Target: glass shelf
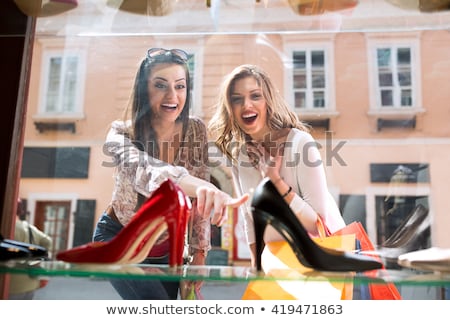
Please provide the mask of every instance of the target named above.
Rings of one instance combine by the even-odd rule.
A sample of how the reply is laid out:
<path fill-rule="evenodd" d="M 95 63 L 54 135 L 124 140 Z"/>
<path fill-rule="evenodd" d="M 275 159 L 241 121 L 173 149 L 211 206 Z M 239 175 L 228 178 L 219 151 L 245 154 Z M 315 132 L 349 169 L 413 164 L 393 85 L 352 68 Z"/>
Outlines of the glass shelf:
<path fill-rule="evenodd" d="M 326 272 L 285 269 L 273 269 L 266 273 L 258 272 L 253 268 L 242 266 L 192 266 L 170 267 L 166 265 L 148 265 L 144 264 L 128 265 L 80 264 L 72 264 L 59 261 L 10 261 L 0 263 L 0 273 L 27 274 L 31 276 L 60 277 L 67 276 L 72 277 L 111 278 L 154 279 L 175 280 L 200 280 L 244 282 L 254 280 L 265 280 L 269 281 L 280 280 L 328 281 L 343 282 L 352 281 L 356 284 L 379 283 L 389 282 L 398 285 L 434 286 L 443 287 L 450 286 L 450 273 L 434 272 L 428 271 L 424 272 L 410 269 L 389 269 L 375 270 L 363 273 L 345 272 Z"/>

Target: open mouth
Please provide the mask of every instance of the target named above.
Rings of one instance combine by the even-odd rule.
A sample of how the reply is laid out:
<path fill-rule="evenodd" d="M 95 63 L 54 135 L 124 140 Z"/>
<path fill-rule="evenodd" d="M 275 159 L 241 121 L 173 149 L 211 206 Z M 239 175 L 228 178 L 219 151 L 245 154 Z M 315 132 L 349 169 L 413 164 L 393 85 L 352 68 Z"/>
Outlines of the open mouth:
<path fill-rule="evenodd" d="M 253 113 L 247 113 L 242 115 L 241 117 L 244 123 L 247 124 L 251 124 L 255 122 L 257 118 L 257 114 L 252 112 Z"/>
<path fill-rule="evenodd" d="M 160 106 L 164 109 L 169 110 L 173 111 L 171 110 L 176 110 L 177 108 L 177 104 L 163 104 Z"/>

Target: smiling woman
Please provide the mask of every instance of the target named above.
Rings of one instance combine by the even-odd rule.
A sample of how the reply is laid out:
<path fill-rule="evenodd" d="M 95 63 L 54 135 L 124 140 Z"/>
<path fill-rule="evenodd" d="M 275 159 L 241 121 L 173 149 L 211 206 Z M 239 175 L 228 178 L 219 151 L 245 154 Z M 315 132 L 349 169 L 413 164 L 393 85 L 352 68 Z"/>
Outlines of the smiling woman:
<path fill-rule="evenodd" d="M 209 124 L 210 131 L 215 133 L 217 147 L 233 162 L 233 178 L 238 194 L 248 190 L 254 190 L 265 176 L 269 178 L 305 228 L 310 234 L 317 234 L 316 220 L 320 218 L 333 233 L 345 225 L 336 203 L 329 193 L 324 170 L 318 148 L 309 132 L 309 128 L 301 122 L 282 97 L 269 76 L 260 66 L 245 64 L 237 67 L 228 74 L 222 84 L 215 114 Z M 255 264 L 256 253 L 255 240 L 255 228 L 251 214 L 250 204 L 243 211 L 247 239 L 252 253 L 252 263 Z M 266 242 L 281 240 L 281 235 L 271 228 L 263 235 Z"/>
<path fill-rule="evenodd" d="M 194 200 L 192 211 L 188 238 L 191 258 L 194 265 L 203 265 L 210 247 L 210 212 L 214 210 L 212 222 L 220 225 L 226 217 L 226 206 L 238 206 L 247 200 L 247 195 L 235 201 L 227 194 L 219 190 L 210 181 L 210 170 L 208 166 L 207 139 L 206 128 L 201 119 L 188 115 L 191 103 L 190 94 L 190 76 L 187 64 L 188 53 L 178 49 L 151 48 L 142 61 L 137 72 L 130 102 L 122 119 L 114 121 L 108 134 L 105 146 L 108 153 L 113 156 L 117 165 L 113 194 L 110 204 L 97 223 L 93 241 L 109 242 L 116 237 L 123 228 L 129 225 L 138 210 L 167 179 L 174 181 Z M 123 299 L 177 299 L 179 281 L 144 280 L 115 280 L 110 281 Z M 143 263 L 152 264 L 168 264 L 169 248 L 172 240 L 167 229 L 156 241 Z M 202 285 L 198 282 L 197 289 Z"/>
<path fill-rule="evenodd" d="M 2 142 L 1 171 L 3 196 L 2 235 L 11 237 L 13 222 L 10 218 L 17 193 L 26 200 L 31 222 L 47 226 L 56 221 L 54 243 L 71 247 L 91 240 L 95 224 L 111 200 L 113 186 L 111 166 L 102 164 L 118 155 L 108 156 L 102 147 L 107 130 L 122 110 L 131 92 L 135 73 L 148 48 L 181 48 L 189 52 L 191 104 L 191 113 L 206 122 L 211 118 L 219 87 L 224 75 L 236 66 L 246 63 L 258 64 L 268 72 L 292 111 L 311 126 L 311 134 L 319 145 L 332 194 L 341 209 L 346 222 L 361 221 L 374 243 L 380 245 L 416 205 L 422 204 L 429 210 L 432 222 L 429 243 L 438 246 L 450 246 L 447 228 L 448 200 L 442 190 L 446 190 L 449 172 L 446 165 L 450 149 L 450 128 L 444 115 L 448 110 L 449 90 L 440 90 L 449 83 L 450 67 L 448 63 L 450 10 L 425 14 L 416 7 L 402 9 L 408 3 L 419 4 L 419 0 L 359 0 L 355 9 L 306 16 L 295 14 L 286 0 L 257 1 L 253 0 L 210 1 L 211 8 L 207 8 L 204 0 L 175 1 L 171 14 L 158 17 L 132 13 L 107 5 L 108 0 L 79 0 L 77 8 L 55 16 L 32 19 L 23 15 L 13 0 L 1 0 L 4 48 L 1 63 L 7 75 L 3 82 Z M 216 244 L 227 251 L 230 264 L 248 263 L 249 254 L 241 216 L 235 212 L 222 228 Z M 117 149 L 122 145 L 124 161 L 145 161 L 149 156 L 138 148 L 148 144 L 132 140 L 131 116 L 119 122 L 128 126 L 111 126 L 111 133 L 117 134 Z M 167 143 L 149 142 L 148 150 L 170 150 L 170 141 L 181 141 L 165 159 L 176 158 L 180 166 L 184 165 L 174 150 L 187 146 L 186 138 L 172 139 L 167 130 L 158 134 Z M 233 194 L 230 167 L 220 168 L 217 161 L 211 171 L 219 185 Z M 405 165 L 414 171 L 415 178 L 390 187 L 389 178 L 398 165 Z M 408 295 L 417 298 L 435 297 L 438 290 L 416 290 Z M 138 169 L 153 176 L 164 169 L 153 156 L 153 170 L 146 166 Z M 260 114 L 255 107 L 244 115 L 243 120 L 257 122 Z M 173 101 L 161 105 L 160 111 L 172 108 L 179 112 Z M 402 206 L 392 214 L 384 214 L 402 199 Z M 20 23 L 29 26 L 18 31 L 9 32 Z M 186 175 L 179 183 L 193 180 L 194 176 Z M 274 141 L 286 137 L 280 129 Z M 197 188 L 191 187 L 189 196 L 196 196 Z M 201 152 L 198 143 L 190 152 Z M 420 1 L 429 5 L 438 1 Z M 28 28 L 34 20 L 36 28 Z M 303 183 L 311 178 L 301 177 Z M 285 185 L 282 193 L 290 189 Z"/>

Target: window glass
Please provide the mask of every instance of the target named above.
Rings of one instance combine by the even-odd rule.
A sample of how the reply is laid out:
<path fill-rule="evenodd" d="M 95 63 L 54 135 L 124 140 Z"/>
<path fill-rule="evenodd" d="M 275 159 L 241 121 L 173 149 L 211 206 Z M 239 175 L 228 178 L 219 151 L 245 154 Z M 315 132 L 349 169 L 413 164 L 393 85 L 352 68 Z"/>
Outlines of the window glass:
<path fill-rule="evenodd" d="M 75 112 L 75 107 L 78 80 L 78 67 L 79 59 L 75 56 L 59 56 L 50 58 L 48 74 L 48 85 L 46 95 L 45 112 L 50 113 L 56 113 Z"/>
<path fill-rule="evenodd" d="M 304 51 L 294 51 L 292 55 L 293 57 L 293 80 L 295 108 L 303 109 L 324 108 L 326 107 L 326 90 L 327 88 L 325 68 L 325 54 L 323 50 L 308 50 Z"/>
<path fill-rule="evenodd" d="M 377 66 L 380 107 L 398 107 L 413 106 L 412 76 L 411 73 L 412 69 L 411 60 L 411 49 L 403 47 L 398 48 L 394 46 L 390 48 L 377 48 Z"/>
<path fill-rule="evenodd" d="M 60 249 L 89 240 L 80 233 L 91 232 L 92 222 L 97 221 L 111 199 L 114 168 L 102 164 L 111 162 L 111 156 L 104 152 L 104 142 L 111 122 L 121 117 L 128 103 L 139 61 L 150 47 L 180 48 L 188 52 L 193 103 L 191 111 L 207 124 L 214 112 L 221 84 L 225 75 L 242 63 L 254 63 L 266 70 L 289 105 L 303 120 L 311 125 L 311 133 L 320 145 L 328 182 L 340 204 L 346 222 L 361 220 L 372 240 L 378 244 L 389 237 L 417 204 L 427 205 L 434 221 L 433 240 L 437 243 L 446 243 L 442 222 L 448 205 L 439 191 L 446 190 L 445 174 L 448 155 L 450 131 L 445 115 L 448 105 L 446 86 L 450 72 L 448 61 L 449 44 L 446 20 L 450 22 L 450 12 L 430 13 L 409 12 L 407 18 L 396 16 L 398 11 L 379 8 L 381 2 L 385 8 L 389 5 L 386 1 L 361 1 L 351 15 L 341 15 L 331 23 L 329 15 L 305 16 L 294 15 L 281 1 L 268 2 L 269 9 L 258 1 L 221 1 L 214 11 L 200 4 L 188 9 L 185 1 L 177 1 L 172 14 L 157 17 L 129 13 L 96 0 L 86 0 L 68 14 L 37 18 L 28 94 L 20 189 L 20 197 L 29 199 L 28 204 L 32 217 L 46 210 L 37 208 L 40 202 L 50 205 L 53 200 L 62 198 L 70 203 L 65 216 L 54 211 L 49 212 L 48 230 L 61 230 L 61 238 L 54 241 Z M 246 241 L 233 237 L 235 219 L 229 221 L 230 227 L 216 233 L 215 245 L 231 244 L 237 248 L 247 248 Z M 394 188 L 391 181 L 394 171 L 401 165 L 414 171 Z M 217 167 L 211 173 L 225 186 L 233 186 L 229 175 L 219 176 Z M 379 16 L 366 15 L 361 20 L 361 12 L 373 12 L 372 7 L 378 9 Z M 406 204 L 394 215 L 388 214 L 402 202 Z M 95 202 L 75 208 L 80 200 Z M 68 225 L 63 227 L 57 219 L 66 219 Z M 81 209 L 84 215 L 81 220 L 76 218 Z M 230 260 L 236 257 L 231 248 Z"/>

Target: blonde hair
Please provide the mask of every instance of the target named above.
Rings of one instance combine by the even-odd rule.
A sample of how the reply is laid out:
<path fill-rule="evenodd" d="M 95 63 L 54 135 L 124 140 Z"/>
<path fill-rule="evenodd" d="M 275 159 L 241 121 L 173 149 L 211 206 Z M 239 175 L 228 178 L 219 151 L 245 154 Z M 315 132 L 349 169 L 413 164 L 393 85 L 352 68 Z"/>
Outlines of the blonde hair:
<path fill-rule="evenodd" d="M 218 102 L 215 106 L 216 111 L 209 123 L 208 128 L 211 134 L 215 136 L 215 143 L 220 150 L 231 160 L 236 160 L 239 150 L 246 141 L 250 139 L 238 125 L 233 116 L 231 102 L 231 94 L 237 80 L 252 77 L 256 80 L 262 91 L 263 96 L 266 101 L 267 109 L 267 124 L 271 131 L 279 130 L 285 128 L 295 128 L 305 131 L 309 131 L 308 126 L 300 121 L 296 113 L 292 111 L 271 80 L 265 71 L 256 65 L 245 64 L 237 67 L 230 73 L 225 78 L 221 85 Z"/>

